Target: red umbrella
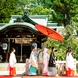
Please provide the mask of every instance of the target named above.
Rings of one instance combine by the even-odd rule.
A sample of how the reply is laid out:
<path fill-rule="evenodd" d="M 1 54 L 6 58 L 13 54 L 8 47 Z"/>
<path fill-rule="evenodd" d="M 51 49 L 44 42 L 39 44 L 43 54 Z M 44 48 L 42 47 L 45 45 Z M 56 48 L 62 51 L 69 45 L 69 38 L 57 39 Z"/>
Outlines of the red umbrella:
<path fill-rule="evenodd" d="M 58 33 L 56 31 L 49 28 L 45 26 L 39 24 L 35 24 L 36 29 L 39 30 L 39 31 L 47 36 L 56 40 L 60 40 L 61 41 L 65 39 Z"/>
<path fill-rule="evenodd" d="M 62 41 L 63 40 L 64 40 L 62 36 L 60 34 L 53 30 L 49 28 L 42 25 L 38 24 L 32 20 L 27 16 L 27 13 L 24 13 L 24 16 L 22 18 L 24 21 L 29 23 L 29 22 L 35 26 L 37 30 L 38 30 L 42 33 L 51 38 Z"/>

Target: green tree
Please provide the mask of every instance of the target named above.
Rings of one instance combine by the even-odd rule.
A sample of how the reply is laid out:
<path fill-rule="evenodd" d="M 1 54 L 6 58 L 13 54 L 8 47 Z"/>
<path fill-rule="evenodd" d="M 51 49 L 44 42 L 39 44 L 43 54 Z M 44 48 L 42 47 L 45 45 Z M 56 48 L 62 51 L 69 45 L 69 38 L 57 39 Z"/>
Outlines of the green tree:
<path fill-rule="evenodd" d="M 14 15 L 19 14 L 17 15 L 22 14 L 22 9 L 18 7 L 17 8 L 17 4 L 18 4 L 16 0 L 0 0 L 0 21 L 1 23 L 6 22 L 4 23 L 9 22 L 11 14 L 12 15 Z"/>
<path fill-rule="evenodd" d="M 73 57 L 77 59 L 75 60 L 78 60 L 78 54 L 77 56 L 78 52 L 78 37 L 74 35 L 73 34 L 74 29 L 73 26 L 69 25 L 68 25 L 61 31 L 64 38 L 64 40 L 62 41 L 60 41 L 49 38 L 47 40 L 45 43 L 45 44 L 50 50 L 51 52 L 51 47 L 54 46 L 55 46 L 55 47 L 57 50 L 57 52 L 55 52 L 55 57 L 56 55 L 57 59 L 61 60 L 65 60 L 66 58 L 66 51 L 68 47 L 71 47 L 73 51 Z"/>
<path fill-rule="evenodd" d="M 41 15 L 45 14 L 50 15 L 50 16 L 49 20 L 52 21 L 59 23 L 58 24 L 58 25 L 62 25 L 63 24 L 65 26 L 69 24 L 70 26 L 72 23 L 72 21 L 78 21 L 76 19 L 78 18 L 76 17 L 78 12 L 78 1 L 76 0 L 47 0 L 49 1 L 45 0 L 30 0 L 30 4 L 32 4 L 31 8 L 30 6 L 31 11 L 28 13 L 33 14 L 40 14 L 38 15 L 43 14 Z"/>
<path fill-rule="evenodd" d="M 55 13 L 56 11 L 56 17 L 55 15 L 53 20 L 59 23 L 59 24 L 61 23 L 65 24 L 63 25 L 65 26 L 69 24 L 70 25 L 72 21 L 72 17 L 73 19 L 74 15 L 75 17 L 78 12 L 78 1 L 76 0 L 53 0 L 55 1 L 51 0 L 52 1 L 52 5 L 51 8 L 54 9 Z"/>
<path fill-rule="evenodd" d="M 48 15 L 49 13 L 50 11 L 51 13 L 51 10 L 39 5 L 35 7 L 32 7 L 30 11 L 30 15 Z"/>

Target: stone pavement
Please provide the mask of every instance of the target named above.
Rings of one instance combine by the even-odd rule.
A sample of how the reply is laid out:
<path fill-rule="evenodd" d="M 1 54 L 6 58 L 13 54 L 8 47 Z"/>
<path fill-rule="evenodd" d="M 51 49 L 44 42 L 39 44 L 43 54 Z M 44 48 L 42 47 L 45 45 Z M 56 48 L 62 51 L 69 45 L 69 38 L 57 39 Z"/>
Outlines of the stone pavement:
<path fill-rule="evenodd" d="M 44 76 L 40 75 L 36 76 L 28 76 L 23 74 L 26 72 L 22 71 L 17 71 L 17 75 L 15 76 L 9 76 L 9 71 L 0 71 L 0 78 L 70 78 L 72 77 L 69 77 L 65 75 L 59 75 L 55 77 L 49 76 Z M 78 75 L 77 75 L 73 77 L 72 78 L 78 78 Z"/>
<path fill-rule="evenodd" d="M 0 78 L 71 78 L 66 76 L 58 76 L 54 77 L 50 76 L 12 76 L 0 75 Z M 73 78 L 78 78 L 78 76 L 74 76 L 74 77 L 71 77 Z"/>
<path fill-rule="evenodd" d="M 9 71 L 0 71 L 0 75 L 9 75 Z M 18 75 L 22 75 L 26 72 L 24 71 L 16 71 L 16 74 Z"/>

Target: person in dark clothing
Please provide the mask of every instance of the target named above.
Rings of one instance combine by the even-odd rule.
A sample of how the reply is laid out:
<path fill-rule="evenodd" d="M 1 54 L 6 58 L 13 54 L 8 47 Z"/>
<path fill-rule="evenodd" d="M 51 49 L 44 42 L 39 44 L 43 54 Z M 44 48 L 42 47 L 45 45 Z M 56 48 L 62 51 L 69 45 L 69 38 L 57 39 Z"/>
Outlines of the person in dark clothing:
<path fill-rule="evenodd" d="M 50 48 L 52 49 L 49 60 L 48 67 L 48 75 L 51 76 L 56 76 L 56 66 L 55 59 L 56 61 L 54 53 L 55 52 L 55 48 L 54 47 Z"/>

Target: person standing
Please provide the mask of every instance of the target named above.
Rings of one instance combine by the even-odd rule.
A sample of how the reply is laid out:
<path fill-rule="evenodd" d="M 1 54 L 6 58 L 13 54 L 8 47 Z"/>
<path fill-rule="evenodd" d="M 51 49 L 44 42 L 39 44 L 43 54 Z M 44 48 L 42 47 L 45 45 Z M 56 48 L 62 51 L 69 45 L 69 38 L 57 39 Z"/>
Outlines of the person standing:
<path fill-rule="evenodd" d="M 72 51 L 70 47 L 68 47 L 68 50 L 66 52 L 66 75 L 69 76 L 74 76 L 75 71 L 74 70 L 74 59 L 72 55 Z"/>
<path fill-rule="evenodd" d="M 38 61 L 38 75 L 42 74 L 43 66 L 44 68 L 43 61 L 43 53 L 42 49 L 38 48 L 38 59 L 37 57 Z"/>
<path fill-rule="evenodd" d="M 56 76 L 56 64 L 55 59 L 56 61 L 54 53 L 55 52 L 55 48 L 54 47 L 50 48 L 53 50 L 51 51 L 49 60 L 48 67 L 48 75 L 51 76 Z"/>
<path fill-rule="evenodd" d="M 15 54 L 16 50 L 13 48 L 12 48 L 9 59 L 9 75 L 16 75 L 16 58 Z"/>
<path fill-rule="evenodd" d="M 37 75 L 38 73 L 38 68 L 37 55 L 38 55 L 36 51 L 37 51 L 35 47 L 33 46 L 31 46 L 31 50 L 32 50 L 30 55 L 29 64 L 30 62 L 29 67 L 28 75 Z"/>
<path fill-rule="evenodd" d="M 48 75 L 48 64 L 49 58 L 48 49 L 46 48 L 44 48 L 43 54 L 44 52 L 43 61 L 44 67 L 43 68 L 42 75 Z"/>

